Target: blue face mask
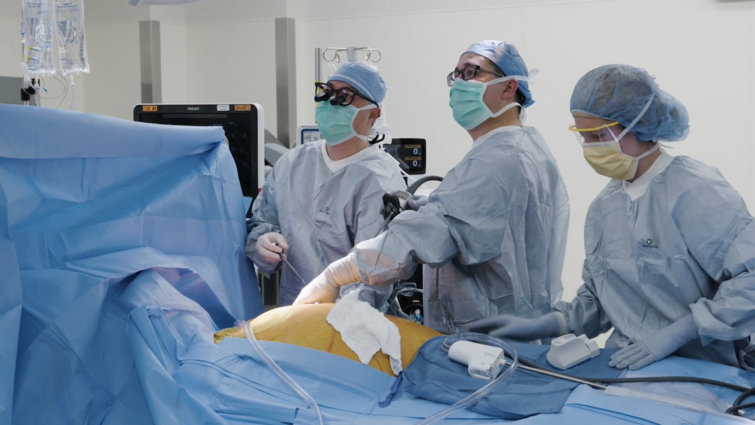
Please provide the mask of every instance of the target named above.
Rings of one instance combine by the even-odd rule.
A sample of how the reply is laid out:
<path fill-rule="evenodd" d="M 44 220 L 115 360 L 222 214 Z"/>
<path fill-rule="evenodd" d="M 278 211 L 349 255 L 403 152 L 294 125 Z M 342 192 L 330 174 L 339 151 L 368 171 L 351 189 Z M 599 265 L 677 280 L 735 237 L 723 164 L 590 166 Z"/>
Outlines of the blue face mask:
<path fill-rule="evenodd" d="M 354 120 L 360 111 L 377 108 L 375 105 L 369 105 L 361 108 L 357 108 L 352 105 L 343 106 L 339 105 L 331 105 L 329 101 L 325 101 L 317 104 L 316 115 L 316 119 L 319 130 L 322 136 L 329 145 L 334 146 L 342 143 L 354 137 L 364 140 L 369 140 L 368 136 L 357 134 L 353 127 Z"/>
<path fill-rule="evenodd" d="M 520 79 L 525 79 L 520 77 L 508 76 L 489 81 L 485 83 L 473 80 L 466 81 L 458 77 L 454 82 L 450 92 L 450 106 L 453 112 L 453 116 L 457 123 L 467 130 L 474 129 L 489 118 L 499 116 L 508 110 L 516 106 L 521 106 L 520 120 L 524 121 L 524 108 L 520 104 L 515 102 L 507 105 L 496 113 L 492 112 L 483 101 L 483 97 L 487 86 L 504 82 L 515 78 Z"/>

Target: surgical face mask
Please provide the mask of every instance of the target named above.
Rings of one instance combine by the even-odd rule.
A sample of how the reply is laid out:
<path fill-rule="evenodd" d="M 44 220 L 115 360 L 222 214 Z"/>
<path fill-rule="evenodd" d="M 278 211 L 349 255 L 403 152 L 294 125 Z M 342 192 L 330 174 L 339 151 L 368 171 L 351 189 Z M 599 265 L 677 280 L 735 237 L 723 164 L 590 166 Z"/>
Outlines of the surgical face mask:
<path fill-rule="evenodd" d="M 317 104 L 316 119 L 320 133 L 327 143 L 332 146 L 338 145 L 354 137 L 364 140 L 370 140 L 366 135 L 357 134 L 353 127 L 354 121 L 359 112 L 363 110 L 367 110 L 376 108 L 376 106 L 371 104 L 358 109 L 352 105 L 345 106 L 337 105 L 331 105 L 329 101 L 325 101 Z"/>
<path fill-rule="evenodd" d="M 629 180 L 634 178 L 640 160 L 656 151 L 660 145 L 656 143 L 656 145 L 648 151 L 638 157 L 633 157 L 622 153 L 618 140 L 611 142 L 604 142 L 590 143 L 583 145 L 583 150 L 584 156 L 587 161 L 597 173 L 613 179 L 622 180 Z"/>
<path fill-rule="evenodd" d="M 596 172 L 607 177 L 619 180 L 629 180 L 635 177 L 639 161 L 653 153 L 661 147 L 658 143 L 645 153 L 637 157 L 630 156 L 622 152 L 619 141 L 636 125 L 652 103 L 655 94 L 654 92 L 638 115 L 617 137 L 611 129 L 617 122 L 605 125 L 601 127 L 588 129 L 579 129 L 574 126 L 570 129 L 574 131 L 583 148 L 584 157 Z"/>
<path fill-rule="evenodd" d="M 464 80 L 458 77 L 454 82 L 450 92 L 450 106 L 453 112 L 453 116 L 457 123 L 467 130 L 475 128 L 488 119 L 492 117 L 498 117 L 508 110 L 517 106 L 521 106 L 520 119 L 525 119 L 524 108 L 518 103 L 514 102 L 506 106 L 494 114 L 487 106 L 483 100 L 484 93 L 489 85 L 501 83 L 513 79 L 527 81 L 527 77 L 517 76 L 508 76 L 495 79 L 485 83 L 473 80 Z"/>

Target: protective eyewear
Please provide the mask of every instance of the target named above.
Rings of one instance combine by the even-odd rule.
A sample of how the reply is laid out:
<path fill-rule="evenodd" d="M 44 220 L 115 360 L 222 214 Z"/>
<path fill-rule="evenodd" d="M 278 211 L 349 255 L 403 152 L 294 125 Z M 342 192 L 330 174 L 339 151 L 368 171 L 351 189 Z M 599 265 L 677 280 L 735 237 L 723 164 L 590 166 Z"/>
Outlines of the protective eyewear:
<path fill-rule="evenodd" d="M 491 70 L 484 69 L 477 65 L 468 64 L 461 69 L 462 70 L 456 69 L 447 75 L 447 83 L 450 88 L 456 79 L 456 78 L 460 78 L 466 81 L 471 80 L 475 78 L 478 71 L 481 71 L 487 73 L 492 74 L 499 77 L 506 77 L 502 74 Z"/>
<path fill-rule="evenodd" d="M 322 102 L 330 100 L 331 105 L 336 105 L 347 106 L 351 104 L 356 96 L 358 96 L 379 107 L 378 104 L 355 89 L 347 88 L 336 89 L 331 85 L 327 83 L 316 82 L 315 85 L 316 91 L 314 100 L 317 102 Z"/>
<path fill-rule="evenodd" d="M 577 128 L 575 124 L 568 128 L 575 136 L 580 144 L 600 143 L 617 142 L 624 134 L 624 132 L 617 137 L 614 131 L 616 130 L 615 126 L 619 125 L 619 122 L 614 122 L 612 123 L 592 128 Z"/>

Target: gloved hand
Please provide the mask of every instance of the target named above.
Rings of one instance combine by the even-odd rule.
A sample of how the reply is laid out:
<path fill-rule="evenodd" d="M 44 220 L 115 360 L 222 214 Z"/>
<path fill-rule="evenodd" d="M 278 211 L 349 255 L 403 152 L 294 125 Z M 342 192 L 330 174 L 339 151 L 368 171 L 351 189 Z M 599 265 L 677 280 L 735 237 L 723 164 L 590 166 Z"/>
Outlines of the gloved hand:
<path fill-rule="evenodd" d="M 428 197 L 423 195 L 413 195 L 406 203 L 405 209 L 415 211 L 426 205 L 428 201 Z"/>
<path fill-rule="evenodd" d="M 641 368 L 664 358 L 670 355 L 687 343 L 698 337 L 699 333 L 697 325 L 692 315 L 690 314 L 646 338 L 638 343 L 633 344 L 623 349 L 612 355 L 609 366 L 621 369 L 627 368 L 633 370 Z"/>
<path fill-rule="evenodd" d="M 352 283 L 360 281 L 360 277 L 358 271 L 354 265 L 353 255 L 351 253 L 345 257 L 332 263 L 319 275 L 315 279 L 302 289 L 299 295 L 293 304 L 333 303 L 338 297 L 340 293 L 340 287 L 348 285 Z"/>
<path fill-rule="evenodd" d="M 272 263 L 281 262 L 281 253 L 285 250 L 289 249 L 286 239 L 281 234 L 274 232 L 270 232 L 260 236 L 256 243 L 256 249 L 266 262 Z"/>
<path fill-rule="evenodd" d="M 552 312 L 534 319 L 521 318 L 513 315 L 500 315 L 479 320 L 468 325 L 469 330 L 475 332 L 487 333 L 493 337 L 525 341 L 528 341 L 545 338 L 550 338 L 560 336 L 568 332 L 564 316 L 559 312 Z"/>

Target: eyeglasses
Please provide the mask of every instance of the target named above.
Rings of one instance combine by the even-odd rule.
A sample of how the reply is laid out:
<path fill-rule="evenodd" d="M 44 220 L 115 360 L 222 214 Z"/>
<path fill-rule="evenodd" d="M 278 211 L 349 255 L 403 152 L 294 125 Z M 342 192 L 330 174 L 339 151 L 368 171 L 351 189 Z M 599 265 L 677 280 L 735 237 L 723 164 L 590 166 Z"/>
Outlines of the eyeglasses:
<path fill-rule="evenodd" d="M 596 143 L 617 142 L 619 138 L 616 135 L 612 127 L 619 125 L 619 122 L 614 122 L 602 126 L 591 128 L 578 128 L 574 125 L 570 126 L 569 130 L 573 132 L 579 143 L 583 144 Z"/>
<path fill-rule="evenodd" d="M 475 78 L 478 71 L 485 72 L 499 77 L 503 77 L 506 75 L 490 70 L 484 69 L 477 65 L 468 64 L 461 69 L 462 70 L 456 69 L 447 75 L 447 83 L 450 88 L 456 79 L 460 77 L 466 81 L 471 80 Z"/>
<path fill-rule="evenodd" d="M 322 102 L 330 100 L 330 105 L 336 105 L 347 106 L 351 104 L 356 96 L 358 96 L 379 107 L 378 104 L 355 89 L 347 88 L 336 89 L 331 85 L 327 83 L 316 82 L 315 85 L 316 90 L 314 100 L 317 102 Z"/>

